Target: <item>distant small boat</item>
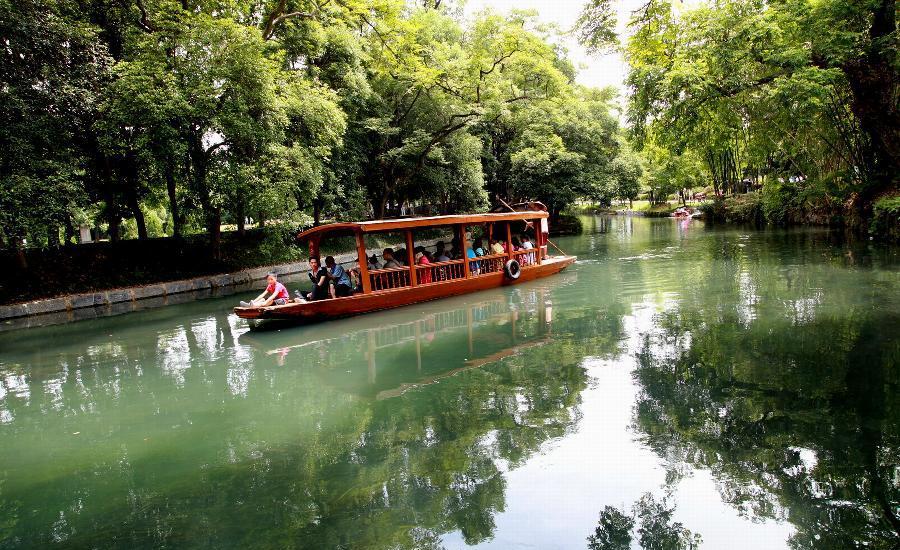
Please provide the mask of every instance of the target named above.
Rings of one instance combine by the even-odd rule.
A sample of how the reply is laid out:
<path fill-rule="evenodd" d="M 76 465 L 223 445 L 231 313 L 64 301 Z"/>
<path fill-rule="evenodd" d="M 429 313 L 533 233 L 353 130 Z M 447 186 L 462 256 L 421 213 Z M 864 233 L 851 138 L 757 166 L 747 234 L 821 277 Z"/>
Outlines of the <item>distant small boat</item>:
<path fill-rule="evenodd" d="M 319 245 L 322 237 L 355 237 L 362 291 L 351 296 L 262 307 L 234 307 L 236 316 L 254 321 L 274 319 L 310 322 L 350 316 L 381 310 L 528 281 L 558 273 L 575 262 L 576 257 L 562 254 L 551 256 L 548 250 L 548 213 L 541 203 L 529 203 L 526 210 L 497 213 L 441 216 L 327 224 L 304 231 L 296 237 L 309 243 L 310 256 L 319 256 Z M 468 250 L 467 229 L 480 225 L 486 241 L 494 239 L 505 242 L 505 253 L 417 265 L 414 259 L 415 244 L 413 231 L 444 227 L 452 229 L 461 251 Z M 364 236 L 380 233 L 401 233 L 405 235 L 407 258 L 403 258 L 407 266 L 385 269 L 369 270 Z M 521 233 L 528 227 L 534 228 L 534 249 L 513 250 L 513 235 Z"/>

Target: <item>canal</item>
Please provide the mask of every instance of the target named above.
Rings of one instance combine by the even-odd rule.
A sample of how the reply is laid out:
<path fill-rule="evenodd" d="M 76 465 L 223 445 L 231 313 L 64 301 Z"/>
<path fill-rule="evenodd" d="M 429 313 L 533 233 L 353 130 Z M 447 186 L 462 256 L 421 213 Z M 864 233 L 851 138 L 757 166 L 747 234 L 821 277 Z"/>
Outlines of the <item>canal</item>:
<path fill-rule="evenodd" d="M 563 274 L 526 284 L 313 326 L 254 333 L 229 311 L 237 296 L 64 325 L 0 333 L 0 548 L 52 547 L 361 548 L 586 548 L 592 534 L 596 547 L 633 526 L 634 543 L 701 543 L 701 548 L 890 548 L 900 543 L 900 256 L 897 249 L 848 244 L 822 230 L 741 230 L 666 219 L 585 217 L 586 232 L 556 243 L 580 260 Z"/>

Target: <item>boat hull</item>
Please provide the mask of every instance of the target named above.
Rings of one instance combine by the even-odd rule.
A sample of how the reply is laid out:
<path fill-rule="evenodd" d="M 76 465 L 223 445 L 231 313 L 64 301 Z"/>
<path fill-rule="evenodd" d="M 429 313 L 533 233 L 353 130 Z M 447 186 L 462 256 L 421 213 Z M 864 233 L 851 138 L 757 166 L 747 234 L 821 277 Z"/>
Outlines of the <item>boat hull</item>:
<path fill-rule="evenodd" d="M 556 274 L 575 262 L 576 256 L 562 256 L 545 259 L 541 264 L 524 267 L 518 280 L 511 280 L 502 272 L 491 273 L 469 278 L 387 290 L 365 294 L 357 294 L 349 297 L 265 307 L 234 307 L 234 313 L 239 317 L 253 321 L 278 320 L 292 321 L 301 323 L 322 321 L 367 313 L 494 288 L 525 282 Z"/>

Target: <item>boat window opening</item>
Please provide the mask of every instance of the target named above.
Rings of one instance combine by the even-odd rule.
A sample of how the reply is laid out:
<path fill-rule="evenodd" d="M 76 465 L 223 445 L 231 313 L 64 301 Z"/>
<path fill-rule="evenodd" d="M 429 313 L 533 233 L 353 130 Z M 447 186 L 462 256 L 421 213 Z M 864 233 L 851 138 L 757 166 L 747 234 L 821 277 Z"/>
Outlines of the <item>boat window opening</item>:
<path fill-rule="evenodd" d="M 342 234 L 335 232 L 324 234 L 319 241 L 317 254 L 322 261 L 327 256 L 334 256 L 342 266 L 348 269 L 356 264 L 356 243 L 355 236 L 351 234 Z"/>
<path fill-rule="evenodd" d="M 365 244 L 365 260 L 367 264 L 371 291 L 379 291 L 395 289 L 411 286 L 410 272 L 408 266 L 408 252 L 405 232 L 399 231 L 365 234 L 363 240 Z"/>
<path fill-rule="evenodd" d="M 430 285 L 465 278 L 464 260 L 462 258 L 460 231 L 458 226 L 439 226 L 427 228 L 418 228 L 411 231 L 415 248 L 414 252 L 418 252 L 415 256 L 416 265 L 415 270 L 417 286 Z"/>
<path fill-rule="evenodd" d="M 477 277 L 488 274 L 502 272 L 504 264 L 508 257 L 503 249 L 492 249 L 496 229 L 493 227 L 498 224 L 485 223 L 466 227 L 467 254 L 469 261 L 470 276 Z M 471 259 L 474 254 L 475 259 Z"/>

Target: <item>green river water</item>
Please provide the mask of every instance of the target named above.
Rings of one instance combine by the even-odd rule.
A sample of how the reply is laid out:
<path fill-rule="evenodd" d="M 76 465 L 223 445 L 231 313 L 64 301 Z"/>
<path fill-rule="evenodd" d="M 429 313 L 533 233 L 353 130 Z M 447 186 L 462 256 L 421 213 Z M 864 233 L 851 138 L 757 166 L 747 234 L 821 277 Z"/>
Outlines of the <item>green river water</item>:
<path fill-rule="evenodd" d="M 897 249 L 848 244 L 825 231 L 710 229 L 696 220 L 586 217 L 586 234 L 557 241 L 579 261 L 562 274 L 530 283 L 313 326 L 254 333 L 229 311 L 240 295 L 60 326 L 0 332 L 0 548 L 201 548 L 585 548 L 600 519 L 637 515 L 632 547 L 677 548 L 666 543 L 700 536 L 702 549 L 896 548 L 900 541 L 900 258 Z M 598 535 L 614 538 L 615 522 L 604 521 Z"/>

